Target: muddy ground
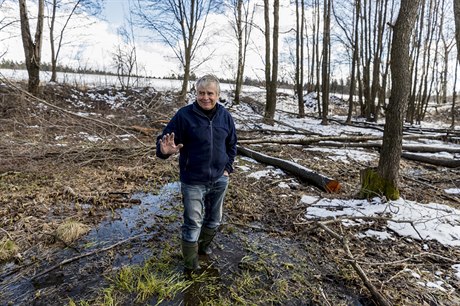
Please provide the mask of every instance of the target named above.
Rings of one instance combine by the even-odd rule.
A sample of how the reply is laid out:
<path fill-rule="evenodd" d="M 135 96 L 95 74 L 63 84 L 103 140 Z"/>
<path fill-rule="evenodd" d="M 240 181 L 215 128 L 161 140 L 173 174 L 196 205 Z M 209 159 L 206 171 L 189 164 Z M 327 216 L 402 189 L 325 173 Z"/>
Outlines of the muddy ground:
<path fill-rule="evenodd" d="M 0 87 L 0 237 L 2 243 L 13 242 L 11 256 L 3 258 L 0 270 L 0 305 L 304 305 L 376 305 L 377 301 L 350 264 L 343 244 L 313 222 L 306 222 L 303 216 L 307 207 L 299 201 L 303 195 L 350 199 L 356 195 L 359 185 L 359 171 L 368 165 L 328 161 L 320 152 L 307 152 L 296 146 L 262 145 L 257 150 L 279 157 L 294 156 L 298 163 L 342 182 L 342 190 L 337 194 L 328 194 L 289 175 L 278 178 L 253 179 L 241 170 L 233 172 L 225 206 L 224 223 L 213 245 L 214 253 L 210 258 L 201 258 L 202 274 L 184 276 L 179 244 L 181 213 L 177 159 L 163 161 L 156 158 L 154 152 L 155 137 L 179 105 L 172 93 L 148 89 L 122 93 L 110 88 L 101 90 L 54 85 L 44 88 L 40 101 L 23 93 L 24 83 Z M 352 255 L 361 265 L 369 281 L 393 305 L 460 305 L 459 282 L 450 266 L 460 262 L 460 250 L 430 241 L 418 241 L 401 237 L 395 240 L 355 239 L 354 234 L 365 229 L 385 229 L 385 221 L 377 221 L 346 229 L 333 221 L 329 227 L 347 238 Z M 458 198 L 446 196 L 441 190 L 459 182 L 460 170 L 440 167 L 402 160 L 400 190 L 406 199 L 425 203 L 434 202 L 459 207 Z M 87 230 L 76 239 L 67 241 L 57 234 L 59 227 L 69 221 L 85 225 Z M 424 281 L 443 281 L 447 290 L 421 286 L 413 275 L 415 270 Z M 250 167 L 253 171 L 265 169 L 266 165 L 252 162 L 238 155 L 235 165 Z M 242 138 L 259 137 L 251 133 L 240 132 Z M 286 182 L 291 188 L 279 188 L 280 181 Z"/>

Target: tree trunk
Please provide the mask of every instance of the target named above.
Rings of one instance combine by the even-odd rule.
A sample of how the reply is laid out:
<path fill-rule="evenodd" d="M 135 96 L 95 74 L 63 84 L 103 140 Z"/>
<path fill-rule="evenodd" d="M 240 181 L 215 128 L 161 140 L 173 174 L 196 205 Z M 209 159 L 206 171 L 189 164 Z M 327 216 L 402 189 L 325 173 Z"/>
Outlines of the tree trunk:
<path fill-rule="evenodd" d="M 323 47 L 322 76 L 322 118 L 321 125 L 328 125 L 329 100 L 329 84 L 330 78 L 329 74 L 330 66 L 330 26 L 331 4 L 331 0 L 325 0 L 324 5 L 324 17 L 323 40 Z"/>
<path fill-rule="evenodd" d="M 455 71 L 455 80 L 454 84 L 456 84 L 457 78 L 458 65 L 460 65 L 460 0 L 453 0 L 453 4 L 455 20 L 455 34 L 457 50 L 457 63 Z M 455 117 L 456 113 L 455 109 L 455 105 L 457 94 L 456 90 L 454 85 L 452 104 L 452 119 L 451 128 L 455 130 Z"/>
<path fill-rule="evenodd" d="M 303 95 L 304 83 L 304 38 L 305 16 L 305 5 L 304 0 L 301 0 L 301 10 L 300 41 L 300 68 L 299 91 L 301 94 L 298 101 L 299 113 L 299 117 L 302 118 L 305 116 L 305 111 Z"/>
<path fill-rule="evenodd" d="M 305 115 L 305 110 L 303 96 L 303 84 L 304 64 L 303 60 L 304 54 L 304 1 L 296 0 L 296 50 L 295 85 L 295 90 L 297 97 L 298 110 L 298 114 L 299 118 L 303 118 Z"/>
<path fill-rule="evenodd" d="M 56 44 L 55 37 L 55 25 L 56 19 L 57 9 L 61 7 L 62 3 L 60 3 L 56 0 L 52 0 L 51 4 L 52 6 L 52 11 L 50 23 L 50 36 L 51 58 L 51 76 L 50 81 L 55 82 L 57 81 L 57 64 L 60 51 L 63 44 L 64 32 L 68 25 L 70 20 L 75 14 L 77 9 L 81 5 L 82 0 L 77 0 L 73 5 L 72 3 L 72 8 L 70 12 L 66 18 L 66 20 L 60 32 L 59 38 Z M 82 4 L 91 7 L 91 2 L 89 1 Z"/>
<path fill-rule="evenodd" d="M 354 31 L 353 35 L 354 39 L 352 42 L 353 52 L 353 56 L 351 65 L 351 77 L 350 82 L 349 99 L 348 104 L 349 102 L 348 112 L 346 122 L 347 124 L 351 123 L 352 113 L 353 115 L 353 109 L 355 90 L 356 81 L 355 77 L 356 73 L 356 67 L 358 64 L 358 59 L 359 53 L 358 49 L 359 43 L 359 24 L 360 4 L 360 0 L 356 0 L 355 10 Z"/>
<path fill-rule="evenodd" d="M 455 20 L 455 36 L 457 44 L 457 59 L 460 64 L 460 61 L 460 16 L 460 0 L 453 0 L 453 4 Z"/>
<path fill-rule="evenodd" d="M 266 88 L 267 96 L 264 117 L 264 122 L 268 124 L 273 124 L 276 107 L 276 103 L 278 67 L 278 47 L 279 25 L 279 0 L 275 0 L 273 6 L 274 11 L 273 14 L 274 18 L 273 25 L 273 48 L 272 52 L 271 65 L 270 64 L 270 33 L 269 10 L 269 0 L 264 0 L 265 33 L 266 51 L 266 69 L 265 73 L 266 77 Z"/>
<path fill-rule="evenodd" d="M 267 119 L 268 114 L 267 113 L 267 109 L 269 108 L 268 104 L 272 101 L 270 88 L 271 84 L 271 50 L 270 27 L 270 17 L 269 0 L 264 0 L 264 17 L 265 31 L 264 35 L 265 39 L 265 79 L 266 101 L 265 108 L 264 119 Z"/>
<path fill-rule="evenodd" d="M 399 198 L 398 182 L 399 178 L 399 170 L 402 147 L 403 120 L 410 92 L 410 70 L 407 64 L 410 60 L 409 48 L 410 44 L 410 40 L 420 2 L 422 0 L 402 0 L 398 17 L 394 26 L 391 53 L 391 76 L 392 84 L 391 95 L 387 111 L 382 147 L 377 172 L 377 178 L 373 176 L 370 177 L 373 182 L 382 182 L 377 184 L 372 183 L 366 187 L 363 182 L 362 190 L 366 195 L 379 194 L 383 194 L 389 199 L 395 199 Z"/>
<path fill-rule="evenodd" d="M 186 97 L 188 89 L 188 84 L 190 79 L 192 54 L 194 46 L 195 36 L 197 24 L 199 18 L 196 15 L 196 7 L 198 4 L 193 0 L 189 2 L 190 6 L 189 10 L 190 14 L 190 19 L 187 25 L 182 21 L 181 27 L 183 28 L 182 34 L 184 45 L 184 73 L 182 86 L 180 95 L 179 99 L 185 103 L 186 103 Z M 180 2 L 181 7 L 184 3 Z"/>
<path fill-rule="evenodd" d="M 409 97 L 408 106 L 406 109 L 406 122 L 413 124 L 415 119 L 416 111 L 416 105 L 415 105 L 417 93 L 417 89 L 419 85 L 419 59 L 422 51 L 422 47 L 423 32 L 425 16 L 425 7 L 426 6 L 422 5 L 421 11 L 418 17 L 418 26 L 415 31 L 417 37 L 414 43 L 414 47 L 412 50 L 411 58 L 414 60 L 411 63 L 411 74 L 413 78 L 411 85 L 411 93 Z"/>
<path fill-rule="evenodd" d="M 457 93 L 456 89 L 457 77 L 458 68 L 460 64 L 459 60 L 458 62 L 457 60 L 455 67 L 455 75 L 453 85 L 452 103 L 451 112 L 451 124 L 450 128 L 453 130 L 455 130 L 455 125 L 456 119 L 455 121 L 456 115 L 456 103 Z"/>
<path fill-rule="evenodd" d="M 25 61 L 29 77 L 28 84 L 28 90 L 31 94 L 36 95 L 39 93 L 40 78 L 39 74 L 40 70 L 41 53 L 43 32 L 44 18 L 44 0 L 39 0 L 38 5 L 38 11 L 36 29 L 34 40 L 32 38 L 27 10 L 26 0 L 19 0 L 21 29 L 21 32 L 25 57 Z"/>
<path fill-rule="evenodd" d="M 55 40 L 54 33 L 54 28 L 55 24 L 56 16 L 57 3 L 55 2 L 58 0 L 53 0 L 51 6 L 52 4 L 52 11 L 50 23 L 50 37 L 51 57 L 51 76 L 50 81 L 52 82 L 56 82 L 57 78 L 56 67 L 56 55 L 54 40 Z"/>
<path fill-rule="evenodd" d="M 242 10 L 243 0 L 238 0 L 237 4 L 236 13 L 236 31 L 238 43 L 238 56 L 237 71 L 235 91 L 235 95 L 234 102 L 236 105 L 240 104 L 240 96 L 242 87 L 243 77 L 243 70 L 244 66 L 243 61 L 243 41 L 242 18 Z"/>
<path fill-rule="evenodd" d="M 316 73 L 316 83 L 315 90 L 317 94 L 318 115 L 322 118 L 322 109 L 320 95 L 321 86 L 320 71 L 320 64 L 321 62 L 319 48 L 319 42 L 320 20 L 320 7 L 319 0 L 315 0 L 315 7 L 313 11 L 315 12 L 315 30 L 316 28 L 315 34 L 314 34 L 316 38 L 314 43 L 315 47 L 315 55 L 316 59 L 315 63 Z"/>

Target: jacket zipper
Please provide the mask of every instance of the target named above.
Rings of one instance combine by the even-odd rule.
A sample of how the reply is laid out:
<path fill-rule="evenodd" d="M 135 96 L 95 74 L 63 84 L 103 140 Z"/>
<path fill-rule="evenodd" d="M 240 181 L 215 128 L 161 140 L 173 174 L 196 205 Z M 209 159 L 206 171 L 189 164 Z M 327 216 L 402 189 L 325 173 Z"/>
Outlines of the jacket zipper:
<path fill-rule="evenodd" d="M 210 132 L 210 153 L 209 168 L 209 180 L 213 179 L 212 178 L 212 172 L 211 165 L 213 158 L 213 121 L 211 120 L 209 120 Z"/>
<path fill-rule="evenodd" d="M 210 133 L 210 157 L 208 167 L 208 175 L 210 181 L 212 178 L 212 170 L 211 166 L 213 157 L 213 124 L 212 126 L 213 121 L 203 114 L 199 112 L 194 110 L 194 111 L 198 113 L 198 115 L 205 117 L 209 121 Z M 187 169 L 188 161 L 188 157 L 187 160 L 186 167 Z M 217 111 L 216 114 L 214 115 L 217 115 Z"/>

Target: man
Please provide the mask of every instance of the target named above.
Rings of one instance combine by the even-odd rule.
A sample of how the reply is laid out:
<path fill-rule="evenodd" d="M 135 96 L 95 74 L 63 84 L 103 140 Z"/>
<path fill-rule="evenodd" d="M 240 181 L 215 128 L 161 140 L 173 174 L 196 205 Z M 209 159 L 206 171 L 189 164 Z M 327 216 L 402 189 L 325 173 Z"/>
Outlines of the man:
<path fill-rule="evenodd" d="M 236 155 L 236 148 L 237 138 L 234 122 L 229 112 L 221 105 L 217 103 L 220 93 L 220 85 L 218 79 L 211 75 L 205 75 L 197 81 L 195 85 L 197 93 L 196 101 L 182 108 L 177 112 L 157 139 L 156 156 L 165 159 L 171 155 L 180 152 L 179 161 L 182 199 L 184 209 L 182 231 L 182 250 L 185 269 L 189 271 L 199 269 L 198 262 L 198 254 L 211 254 L 210 245 L 221 222 L 224 197 L 228 187 L 229 175 L 233 170 L 232 164 Z"/>

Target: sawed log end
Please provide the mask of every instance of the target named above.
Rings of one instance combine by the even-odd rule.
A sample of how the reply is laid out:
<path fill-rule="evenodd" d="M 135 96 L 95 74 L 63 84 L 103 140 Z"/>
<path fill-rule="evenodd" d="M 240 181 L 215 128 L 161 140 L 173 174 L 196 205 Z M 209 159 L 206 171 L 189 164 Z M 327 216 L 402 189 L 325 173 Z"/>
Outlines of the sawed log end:
<path fill-rule="evenodd" d="M 325 184 L 325 190 L 330 193 L 338 193 L 341 189 L 341 184 L 336 180 L 331 180 Z"/>

